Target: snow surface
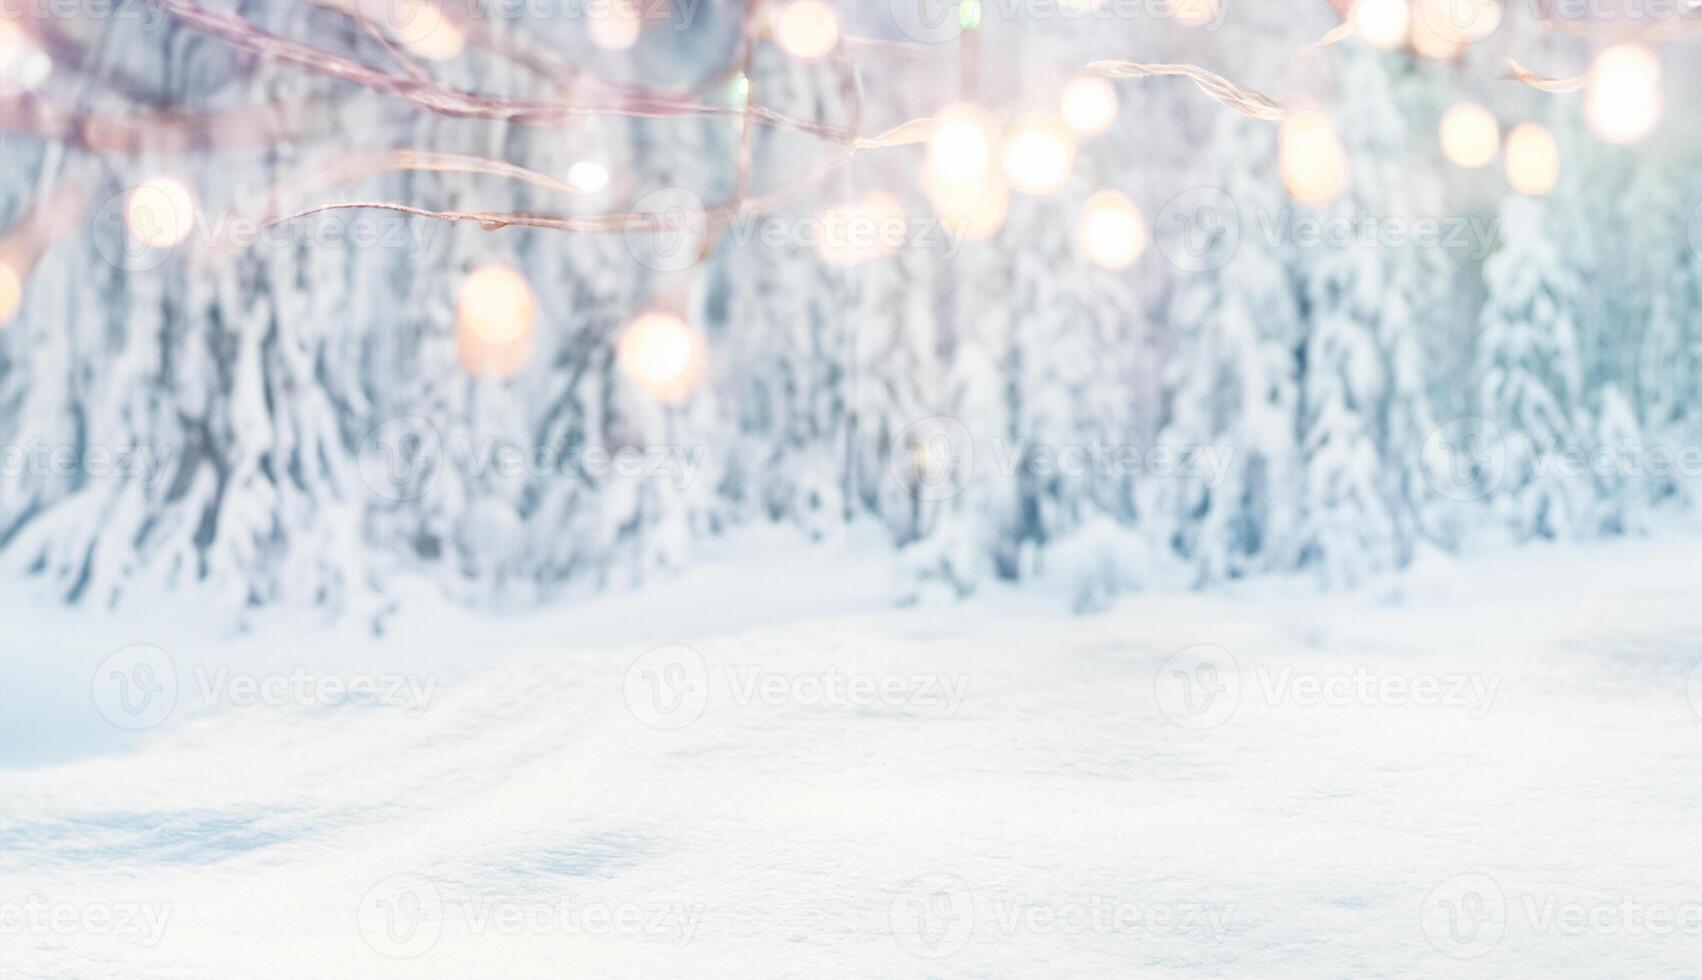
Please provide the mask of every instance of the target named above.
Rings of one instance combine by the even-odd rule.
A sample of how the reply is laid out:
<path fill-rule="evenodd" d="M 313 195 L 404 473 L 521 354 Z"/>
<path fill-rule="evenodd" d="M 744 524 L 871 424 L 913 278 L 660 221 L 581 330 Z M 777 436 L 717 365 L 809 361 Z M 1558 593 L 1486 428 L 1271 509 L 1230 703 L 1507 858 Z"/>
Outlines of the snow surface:
<path fill-rule="evenodd" d="M 191 610 L 158 608 L 147 625 L 0 599 L 6 685 L 0 705 L 0 973 L 6 977 L 1115 976 L 1697 975 L 1702 959 L 1702 613 L 1699 539 L 1686 536 L 1456 561 L 1427 555 L 1406 573 L 1351 595 L 1314 596 L 1298 583 L 1264 582 L 1230 594 L 1128 596 L 1099 616 L 1069 617 L 1053 599 L 993 590 L 966 602 L 893 608 L 887 567 L 872 550 L 795 550 L 778 537 L 749 535 L 668 584 L 564 611 L 497 620 L 415 604 L 382 636 L 265 627 L 239 639 L 213 637 Z M 200 703 L 196 666 L 240 672 L 404 672 L 436 686 L 421 705 Z M 97 667 L 114 649 L 141 642 L 169 650 L 180 682 L 176 707 L 162 725 L 130 734 L 103 721 Z M 1350 676 L 1361 666 L 1374 677 L 1468 685 L 1448 704 L 1310 703 L 1296 678 Z M 1240 697 L 1181 715 L 1166 680 L 1221 655 L 1231 655 Z M 54 928 L 25 907 L 139 910 L 135 929 Z M 806 677 L 888 683 L 888 698 L 823 704 Z M 674 714 L 659 714 L 647 670 L 703 679 Z M 772 699 L 743 690 L 754 675 L 787 689 Z"/>

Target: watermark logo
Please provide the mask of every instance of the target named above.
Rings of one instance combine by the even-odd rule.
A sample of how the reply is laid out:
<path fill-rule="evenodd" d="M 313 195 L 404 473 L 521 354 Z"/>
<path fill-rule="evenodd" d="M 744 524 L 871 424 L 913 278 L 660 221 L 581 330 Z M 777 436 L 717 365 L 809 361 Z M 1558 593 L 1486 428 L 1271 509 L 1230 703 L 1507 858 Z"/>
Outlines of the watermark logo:
<path fill-rule="evenodd" d="M 190 234 L 194 214 L 171 191 L 175 185 L 150 183 L 126 190 L 108 198 L 93 213 L 93 242 L 97 251 L 106 262 L 120 271 L 137 273 L 153 271 L 165 263 L 173 253 L 170 245 L 181 241 Z"/>
<path fill-rule="evenodd" d="M 668 645 L 645 652 L 627 669 L 622 690 L 629 709 L 638 721 L 655 729 L 678 730 L 700 719 L 711 698 L 738 707 L 782 708 L 791 706 L 834 709 L 906 709 L 954 717 L 968 694 L 969 676 L 920 673 L 870 673 L 833 666 L 818 670 L 776 671 L 757 665 L 730 665 L 712 674 L 700 653 L 685 645 Z"/>
<path fill-rule="evenodd" d="M 908 883 L 892 900 L 889 907 L 889 923 L 897 943 L 910 954 L 927 959 L 941 959 L 961 951 L 971 938 L 975 924 L 974 894 L 962 878 L 949 874 L 937 873 L 919 877 Z"/>
<path fill-rule="evenodd" d="M 1433 431 L 1424 444 L 1422 470 L 1431 489 L 1442 497 L 1458 502 L 1469 502 L 1484 499 L 1500 485 L 1507 468 L 1507 446 L 1500 427 L 1489 420 L 1477 417 L 1464 417 L 1452 420 Z"/>
<path fill-rule="evenodd" d="M 888 0 L 888 8 L 895 26 L 901 35 L 909 40 L 925 44 L 945 44 L 956 40 L 963 32 L 964 10 L 960 0 Z"/>
<path fill-rule="evenodd" d="M 170 904 L 123 902 L 100 902 L 84 903 L 56 902 L 32 895 L 23 900 L 0 902 L 0 935 L 45 937 L 106 936 L 135 940 L 139 945 L 151 948 L 157 946 L 161 940 L 173 910 Z"/>
<path fill-rule="evenodd" d="M 1420 0 L 1417 4 L 1425 25 L 1434 36 L 1451 44 L 1458 45 L 1475 43 L 1491 36 L 1501 25 L 1503 18 L 1503 0 Z"/>
<path fill-rule="evenodd" d="M 644 268 L 663 273 L 681 272 L 695 264 L 708 242 L 709 232 L 707 208 L 701 196 L 691 190 L 680 187 L 664 187 L 646 194 L 635 202 L 624 221 L 624 239 L 629 252 Z"/>
<path fill-rule="evenodd" d="M 443 440 L 436 427 L 427 420 L 415 417 L 401 417 L 384 422 L 373 429 L 362 442 L 357 463 L 363 480 L 377 496 L 397 502 L 417 500 L 430 493 L 440 476 L 443 453 Z"/>
<path fill-rule="evenodd" d="M 1218 646 L 1204 645 L 1187 648 L 1164 661 L 1154 679 L 1155 700 L 1163 714 L 1178 725 L 1195 731 L 1218 727 L 1231 719 L 1246 696 L 1254 696 L 1269 706 L 1458 708 L 1467 711 L 1473 719 L 1487 716 L 1498 695 L 1503 680 L 1497 675 L 1456 672 L 1379 672 L 1360 664 L 1348 670 L 1312 671 L 1262 664 L 1243 673 L 1232 654 Z"/>
<path fill-rule="evenodd" d="M 175 665 L 168 652 L 156 646 L 140 644 L 124 647 L 112 653 L 97 667 L 91 682 L 93 701 L 98 712 L 112 724 L 126 730 L 139 731 L 157 726 L 170 715 L 178 699 L 178 683 Z"/>
<path fill-rule="evenodd" d="M 638 657 L 625 674 L 624 696 L 629 709 L 637 720 L 649 727 L 664 730 L 677 730 L 693 724 L 705 710 L 709 695 L 708 668 L 701 654 L 689 646 L 674 644 L 654 648 Z"/>
<path fill-rule="evenodd" d="M 441 894 L 431 880 L 419 874 L 404 873 L 390 876 L 373 885 L 362 897 L 356 912 L 358 930 L 369 946 L 381 955 L 396 959 L 414 958 L 427 952 L 438 940 L 444 928 L 444 904 Z"/>
<path fill-rule="evenodd" d="M 1229 721 L 1239 706 L 1241 694 L 1240 672 L 1235 658 L 1224 648 L 1210 645 L 1197 645 L 1178 652 L 1163 662 L 1154 680 L 1155 697 L 1162 713 L 1178 726 L 1194 730 L 1204 730 L 1218 727 Z"/>
<path fill-rule="evenodd" d="M 1427 941 L 1437 951 L 1456 959 L 1472 959 L 1490 952 L 1501 941 L 1507 926 L 1508 911 L 1504 894 L 1496 881 L 1487 875 L 1469 872 L 1449 878 L 1432 889 L 1424 900 L 1421 913 L 1421 927 Z"/>
<path fill-rule="evenodd" d="M 1226 192 L 1216 187 L 1198 187 L 1186 190 L 1173 197 L 1160 212 L 1154 227 L 1154 236 L 1160 251 L 1173 266 L 1184 271 L 1199 273 L 1214 271 L 1226 265 L 1237 252 L 1243 235 L 1239 208 Z"/>
<path fill-rule="evenodd" d="M 939 501 L 954 497 L 967 486 L 975 471 L 975 447 L 969 428 L 960 419 L 944 416 L 936 416 L 912 422 L 896 435 L 888 459 L 890 474 L 897 484 L 918 500 Z"/>

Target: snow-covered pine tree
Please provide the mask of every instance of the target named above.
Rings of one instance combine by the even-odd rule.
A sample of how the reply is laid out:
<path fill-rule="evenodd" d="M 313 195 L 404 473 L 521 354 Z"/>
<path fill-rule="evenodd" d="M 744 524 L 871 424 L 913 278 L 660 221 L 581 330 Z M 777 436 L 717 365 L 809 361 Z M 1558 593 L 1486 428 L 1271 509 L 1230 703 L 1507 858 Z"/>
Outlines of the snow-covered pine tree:
<path fill-rule="evenodd" d="M 1582 370 L 1577 338 L 1577 285 L 1550 236 L 1544 204 L 1526 197 L 1512 197 L 1500 209 L 1501 248 L 1487 261 L 1484 272 L 1489 297 L 1481 318 L 1478 370 L 1480 414 L 1499 428 L 1505 451 L 1504 473 L 1492 496 L 1493 505 L 1517 537 L 1571 538 L 1588 510 L 1587 481 L 1566 476 L 1563 454 L 1580 450 L 1588 428 L 1581 423 Z"/>

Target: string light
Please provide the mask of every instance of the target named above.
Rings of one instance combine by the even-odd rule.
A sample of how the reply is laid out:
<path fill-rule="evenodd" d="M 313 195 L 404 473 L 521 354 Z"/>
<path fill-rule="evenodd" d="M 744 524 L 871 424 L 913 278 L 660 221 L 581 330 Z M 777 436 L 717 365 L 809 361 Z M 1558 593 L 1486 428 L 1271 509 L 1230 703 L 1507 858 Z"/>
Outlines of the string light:
<path fill-rule="evenodd" d="M 839 18 L 833 7 L 824 0 L 794 0 L 779 9 L 775 16 L 773 33 L 776 43 L 788 54 L 801 60 L 816 60 L 826 56 L 836 47 L 840 34 Z"/>
<path fill-rule="evenodd" d="M 1061 99 L 1061 111 L 1064 119 L 1076 132 L 1088 136 L 1101 134 L 1110 128 L 1118 115 L 1119 101 L 1115 88 L 1108 80 L 1095 76 L 1082 76 L 1073 80 L 1065 86 Z"/>
<path fill-rule="evenodd" d="M 1456 165 L 1469 169 L 1481 168 L 1493 161 L 1499 149 L 1500 139 L 1499 124 L 1493 115 L 1481 105 L 1467 102 L 1454 105 L 1443 115 L 1440 126 L 1440 140 L 1444 154 Z"/>
<path fill-rule="evenodd" d="M 7 262 L 0 258 L 0 327 L 8 324 L 14 319 L 21 305 L 23 285 L 21 275 Z"/>
<path fill-rule="evenodd" d="M 1355 32 L 1367 43 L 1378 48 L 1394 48 L 1402 45 L 1406 42 L 1410 20 L 1410 10 L 1406 0 L 1357 0 L 1352 9 L 1350 16 Z"/>
<path fill-rule="evenodd" d="M 1650 49 L 1623 43 L 1604 50 L 1595 60 L 1590 71 L 1586 92 L 1586 113 L 1592 129 L 1605 141 L 1621 144 L 1633 143 L 1649 135 L 1662 115 L 1661 68 L 1658 57 Z"/>
<path fill-rule="evenodd" d="M 169 248 L 182 242 L 191 234 L 195 219 L 195 199 L 189 188 L 175 178 L 162 177 L 149 180 L 129 191 L 125 203 L 125 220 L 131 235 L 143 244 L 156 248 Z"/>
<path fill-rule="evenodd" d="M 1307 110 L 1290 115 L 1283 120 L 1279 132 L 1279 151 L 1283 180 L 1291 196 L 1300 203 L 1315 207 L 1327 206 L 1342 194 L 1346 186 L 1348 167 L 1345 148 L 1330 121 L 1319 112 Z"/>
<path fill-rule="evenodd" d="M 610 51 L 623 51 L 632 47 L 640 36 L 642 24 L 634 4 L 616 1 L 603 5 L 593 5 L 588 20 L 588 32 L 593 43 L 600 48 Z"/>
<path fill-rule="evenodd" d="M 950 233 L 965 241 L 979 241 L 992 237 L 1001 229 L 1008 215 L 1011 187 L 1001 177 L 988 175 L 978 182 L 936 185 L 929 188 L 930 202 Z"/>
<path fill-rule="evenodd" d="M 1021 121 L 1012 129 L 1005 143 L 1003 159 L 1005 174 L 1015 190 L 1031 194 L 1049 194 L 1059 189 L 1069 178 L 1073 169 L 1075 152 L 1075 135 L 1065 123 L 1052 117 L 1032 116 Z"/>
<path fill-rule="evenodd" d="M 1544 127 L 1533 123 L 1525 123 L 1514 127 L 1509 133 L 1505 149 L 1506 169 L 1509 182 L 1515 191 L 1531 196 L 1541 196 L 1550 192 L 1558 182 L 1560 168 L 1559 153 L 1554 139 Z"/>
<path fill-rule="evenodd" d="M 52 71 L 52 60 L 23 28 L 11 20 L 0 19 L 0 96 L 7 96 L 34 91 L 46 82 Z"/>
<path fill-rule="evenodd" d="M 687 401 L 698 386 L 706 366 L 705 341 L 700 331 L 675 312 L 663 310 L 652 310 L 637 317 L 624 331 L 617 344 L 617 357 L 623 369 L 635 384 L 658 402 L 669 405 L 678 405 Z"/>
<path fill-rule="evenodd" d="M 1079 244 L 1086 257 L 1097 266 L 1114 271 L 1125 269 L 1132 265 L 1145 250 L 1148 240 L 1147 228 L 1137 208 L 1127 196 L 1113 189 L 1095 193 L 1084 205 L 1077 231 Z"/>
<path fill-rule="evenodd" d="M 536 299 L 528 282 L 520 273 L 510 267 L 493 265 L 476 269 L 463 281 L 457 309 L 457 339 L 458 355 L 464 368 L 473 375 L 484 378 L 507 379 L 518 373 L 529 360 L 533 348 L 538 310 Z"/>
<path fill-rule="evenodd" d="M 572 164 L 567 173 L 567 182 L 578 192 L 584 194 L 596 194 L 606 189 L 610 182 L 611 175 L 607 166 L 600 162 L 592 160 L 582 160 Z"/>
<path fill-rule="evenodd" d="M 931 182 L 937 184 L 978 184 L 988 179 L 992 171 L 998 140 L 997 126 L 988 113 L 977 106 L 965 103 L 950 106 L 940 111 L 935 120 L 928 146 L 928 165 Z"/>

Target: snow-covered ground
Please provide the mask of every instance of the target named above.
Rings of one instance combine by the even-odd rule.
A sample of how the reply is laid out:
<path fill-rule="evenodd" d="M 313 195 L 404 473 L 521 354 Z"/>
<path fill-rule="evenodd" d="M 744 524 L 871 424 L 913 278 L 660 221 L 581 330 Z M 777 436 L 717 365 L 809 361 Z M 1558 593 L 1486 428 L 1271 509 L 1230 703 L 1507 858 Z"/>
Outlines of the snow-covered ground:
<path fill-rule="evenodd" d="M 1702 957 L 1702 539 L 1673 537 L 1454 564 L 1439 559 L 1360 594 L 1316 597 L 1295 583 L 1263 583 L 1234 594 L 1130 596 L 1102 616 L 1070 617 L 1055 598 L 995 591 L 966 603 L 895 609 L 881 562 L 748 539 L 666 586 L 558 612 L 491 622 L 452 612 L 398 616 L 384 637 L 265 629 L 233 641 L 171 607 L 107 618 L 46 610 L 11 593 L 0 601 L 6 682 L 0 698 L 0 973 L 8 977 L 1112 976 L 1699 975 Z"/>

